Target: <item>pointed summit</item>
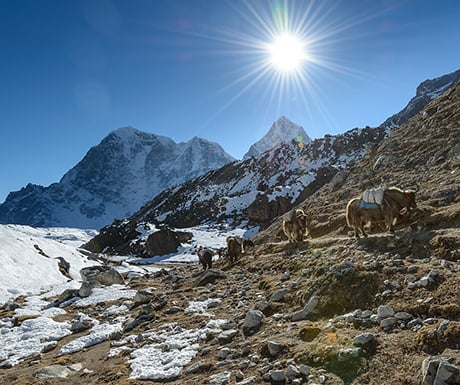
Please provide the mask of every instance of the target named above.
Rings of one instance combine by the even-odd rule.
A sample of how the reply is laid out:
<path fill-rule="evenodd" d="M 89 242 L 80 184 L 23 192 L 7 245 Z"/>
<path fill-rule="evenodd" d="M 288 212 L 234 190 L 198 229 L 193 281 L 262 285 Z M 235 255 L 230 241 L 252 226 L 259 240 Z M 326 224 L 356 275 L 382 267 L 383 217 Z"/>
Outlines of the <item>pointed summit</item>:
<path fill-rule="evenodd" d="M 289 143 L 300 136 L 302 137 L 302 141 L 306 144 L 312 141 L 303 128 L 289 120 L 286 116 L 281 116 L 271 127 L 265 136 L 257 142 L 252 145 L 242 159 L 246 159 L 252 156 L 256 157 L 265 152 L 283 143 Z"/>

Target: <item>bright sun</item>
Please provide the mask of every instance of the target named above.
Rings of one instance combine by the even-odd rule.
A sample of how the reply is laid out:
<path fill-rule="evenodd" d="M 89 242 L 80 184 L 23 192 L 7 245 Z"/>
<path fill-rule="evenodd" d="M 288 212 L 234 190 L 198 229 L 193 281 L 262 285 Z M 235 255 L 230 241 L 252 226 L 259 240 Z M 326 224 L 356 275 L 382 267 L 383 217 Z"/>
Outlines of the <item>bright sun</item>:
<path fill-rule="evenodd" d="M 269 59 L 272 66 L 280 72 L 286 73 L 299 71 L 304 61 L 306 60 L 305 45 L 300 38 L 292 34 L 284 34 L 276 37 L 271 44 L 268 45 Z"/>

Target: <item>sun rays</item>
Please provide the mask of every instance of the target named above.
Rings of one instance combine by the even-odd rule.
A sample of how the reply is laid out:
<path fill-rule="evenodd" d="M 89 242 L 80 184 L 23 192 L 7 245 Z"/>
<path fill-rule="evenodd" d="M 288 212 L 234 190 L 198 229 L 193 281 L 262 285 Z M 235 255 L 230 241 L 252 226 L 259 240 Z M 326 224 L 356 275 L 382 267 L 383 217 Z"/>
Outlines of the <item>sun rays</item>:
<path fill-rule="evenodd" d="M 360 13 L 350 11 L 344 15 L 337 2 L 332 4 L 319 1 L 300 1 L 274 0 L 276 1 L 256 2 L 249 1 L 225 3 L 233 10 L 232 21 L 217 25 L 212 22 L 200 30 L 194 37 L 208 43 L 205 54 L 226 60 L 227 71 L 221 74 L 222 81 L 213 94 L 208 96 L 210 101 L 223 100 L 212 115 L 208 117 L 206 125 L 249 93 L 258 95 L 253 99 L 255 109 L 271 114 L 275 112 L 282 115 L 289 115 L 291 107 L 302 111 L 306 122 L 311 121 L 314 114 L 321 114 L 321 119 L 332 126 L 336 125 L 326 106 L 327 95 L 325 95 L 322 85 L 324 79 L 364 78 L 369 76 L 360 72 L 351 66 L 352 60 L 346 61 L 337 54 L 344 52 L 349 41 L 356 41 L 362 38 L 354 29 L 362 23 L 367 22 L 375 16 L 371 11 L 364 10 Z"/>

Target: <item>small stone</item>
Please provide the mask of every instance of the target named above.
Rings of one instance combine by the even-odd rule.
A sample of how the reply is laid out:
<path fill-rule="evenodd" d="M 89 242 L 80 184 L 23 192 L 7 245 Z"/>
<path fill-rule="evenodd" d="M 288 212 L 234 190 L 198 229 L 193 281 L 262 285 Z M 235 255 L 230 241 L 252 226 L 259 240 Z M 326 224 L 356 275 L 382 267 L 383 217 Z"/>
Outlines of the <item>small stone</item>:
<path fill-rule="evenodd" d="M 419 287 L 426 287 L 428 286 L 430 282 L 430 278 L 427 276 L 422 277 L 419 281 L 418 279 L 417 284 Z"/>
<path fill-rule="evenodd" d="M 209 384 L 214 385 L 228 385 L 230 382 L 231 376 L 231 372 L 227 371 L 213 375 L 210 377 L 209 378 Z"/>
<path fill-rule="evenodd" d="M 370 317 L 370 321 L 375 322 L 373 323 L 378 323 L 379 321 L 379 316 L 375 314 L 372 314 Z"/>
<path fill-rule="evenodd" d="M 377 311 L 377 315 L 381 318 L 385 318 L 390 317 L 394 315 L 394 312 L 392 308 L 388 306 L 384 305 L 382 305 L 378 307 Z"/>
<path fill-rule="evenodd" d="M 280 344 L 276 342 L 272 341 L 267 341 L 267 348 L 269 353 L 271 357 L 275 357 L 278 356 L 283 349 L 283 346 Z"/>
<path fill-rule="evenodd" d="M 286 370 L 286 375 L 288 379 L 292 382 L 294 379 L 299 378 L 302 376 L 298 368 L 295 366 L 291 364 L 290 366 L 289 364 Z"/>
<path fill-rule="evenodd" d="M 395 318 L 399 320 L 403 320 L 406 321 L 412 318 L 412 315 L 406 312 L 396 312 L 394 315 Z"/>
<path fill-rule="evenodd" d="M 203 366 L 204 366 L 205 362 L 204 360 L 199 360 L 199 361 L 191 365 L 185 369 L 185 373 L 187 374 L 191 374 L 199 372 Z"/>
<path fill-rule="evenodd" d="M 421 325 L 422 324 L 422 320 L 419 318 L 417 318 L 412 320 L 407 323 L 407 327 L 411 329 L 418 325 Z"/>
<path fill-rule="evenodd" d="M 282 289 L 275 293 L 274 293 L 270 299 L 270 301 L 274 302 L 278 302 L 282 300 L 287 293 L 289 293 L 289 290 L 287 289 Z"/>
<path fill-rule="evenodd" d="M 310 374 L 311 369 L 308 365 L 302 364 L 300 364 L 298 368 L 300 373 L 301 373 L 304 378 L 307 378 Z"/>
<path fill-rule="evenodd" d="M 311 312 L 315 309 L 317 305 L 319 300 L 317 296 L 313 295 L 305 306 L 301 311 L 297 312 L 292 315 L 292 321 L 294 322 L 306 319 Z"/>
<path fill-rule="evenodd" d="M 345 362 L 350 361 L 355 358 L 359 357 L 359 356 L 361 352 L 361 348 L 357 347 L 358 348 L 349 348 L 341 349 L 338 353 L 338 361 L 341 362 Z"/>
<path fill-rule="evenodd" d="M 221 333 L 217 336 L 217 338 L 220 344 L 225 344 L 231 342 L 236 335 L 238 335 L 239 331 L 235 329 L 229 329 L 231 330 L 226 330 Z"/>
<path fill-rule="evenodd" d="M 383 291 L 381 295 L 383 296 L 381 297 L 387 297 L 391 295 L 392 294 L 392 290 L 389 289 L 385 290 L 384 293 Z"/>
<path fill-rule="evenodd" d="M 244 321 L 243 328 L 247 331 L 258 328 L 260 325 L 264 317 L 263 313 L 259 310 L 249 310 L 246 314 Z"/>
<path fill-rule="evenodd" d="M 424 320 L 423 323 L 424 326 L 430 325 L 435 323 L 439 320 L 436 318 L 428 318 Z"/>
<path fill-rule="evenodd" d="M 231 352 L 229 348 L 223 348 L 219 350 L 217 356 L 218 354 L 219 359 L 224 360 L 231 354 Z"/>
<path fill-rule="evenodd" d="M 388 317 L 384 319 L 380 322 L 380 327 L 385 329 L 386 328 L 390 327 L 397 323 L 397 319 L 393 317 Z"/>
<path fill-rule="evenodd" d="M 269 373 L 269 374 L 272 381 L 277 382 L 284 383 L 286 379 L 286 378 L 285 374 L 283 370 L 274 370 Z"/>
<path fill-rule="evenodd" d="M 373 334 L 369 333 L 363 333 L 353 338 L 353 344 L 357 346 L 364 346 L 375 341 L 375 337 Z"/>

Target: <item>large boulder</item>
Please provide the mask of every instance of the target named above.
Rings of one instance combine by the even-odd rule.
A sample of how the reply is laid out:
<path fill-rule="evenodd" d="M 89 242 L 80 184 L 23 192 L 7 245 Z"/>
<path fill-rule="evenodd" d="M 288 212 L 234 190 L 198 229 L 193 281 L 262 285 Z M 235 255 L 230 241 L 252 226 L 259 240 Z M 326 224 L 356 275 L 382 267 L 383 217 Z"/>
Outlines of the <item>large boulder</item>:
<path fill-rule="evenodd" d="M 192 235 L 191 233 L 174 231 L 168 228 L 165 228 L 151 234 L 147 238 L 145 246 L 147 255 L 150 256 L 164 255 L 176 252 L 181 243 L 190 240 Z"/>

